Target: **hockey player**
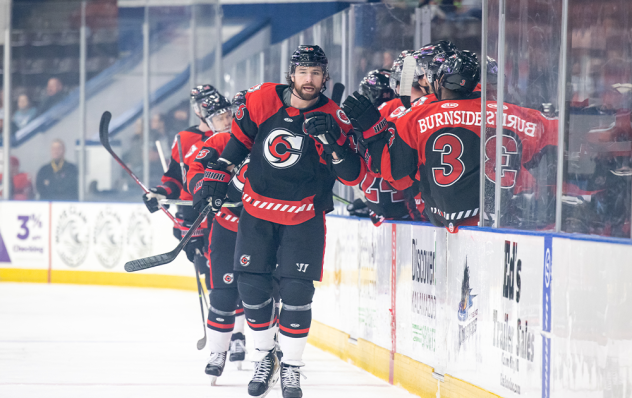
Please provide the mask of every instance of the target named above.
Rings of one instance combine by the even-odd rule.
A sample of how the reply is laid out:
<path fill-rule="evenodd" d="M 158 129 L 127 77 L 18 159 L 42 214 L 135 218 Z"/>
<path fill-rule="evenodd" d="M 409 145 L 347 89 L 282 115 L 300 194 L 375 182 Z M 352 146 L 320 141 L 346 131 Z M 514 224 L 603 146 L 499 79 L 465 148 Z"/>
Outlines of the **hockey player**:
<path fill-rule="evenodd" d="M 353 215 L 361 215 L 366 212 L 375 226 L 379 226 L 385 220 L 390 220 L 405 219 L 410 217 L 408 203 L 403 192 L 395 189 L 385 180 L 378 175 L 369 171 L 361 182 L 359 186 L 366 200 L 358 199 L 346 208 Z M 384 70 L 375 70 L 370 72 L 361 80 L 359 87 L 358 92 L 368 98 L 376 108 L 386 101 L 395 98 L 395 93 L 389 84 L 390 71 Z"/>
<path fill-rule="evenodd" d="M 356 95 L 348 97 L 344 104 L 345 111 L 357 122 L 363 132 L 363 142 L 369 149 L 372 167 L 389 181 L 414 178 L 418 181 L 421 193 L 426 203 L 427 213 L 433 224 L 446 226 L 451 232 L 455 232 L 460 224 L 474 225 L 478 208 L 480 157 L 480 115 L 476 127 L 476 112 L 480 113 L 480 97 L 472 92 L 479 80 L 480 68 L 477 60 L 469 53 L 459 52 L 451 57 L 443 64 L 438 73 L 438 81 L 433 82 L 438 101 L 426 106 L 413 108 L 405 115 L 399 118 L 395 124 L 389 123 L 362 97 Z M 449 112 L 450 120 L 443 120 L 443 111 Z"/>
<path fill-rule="evenodd" d="M 438 100 L 430 105 L 413 109 L 397 121 L 390 132 L 364 130 L 363 137 L 370 150 L 374 165 L 379 165 L 383 176 L 390 180 L 414 175 L 418 181 L 432 222 L 436 225 L 445 225 L 450 232 L 456 232 L 459 225 L 477 225 L 479 210 L 480 135 L 481 113 L 480 93 L 473 91 L 479 81 L 480 69 L 478 61 L 472 53 L 461 51 L 449 57 L 438 71 L 437 78 L 432 81 Z M 537 161 L 537 156 L 545 147 L 556 144 L 556 122 L 541 115 L 538 111 L 504 103 L 501 190 L 512 197 L 526 189 L 533 191 L 537 189 L 537 183 L 528 171 L 529 163 Z M 489 128 L 485 146 L 485 174 L 492 187 L 496 180 L 495 161 L 496 102 L 489 102 L 485 117 Z M 357 98 L 351 98 L 344 106 L 366 126 L 373 119 L 380 119 L 368 106 L 361 106 Z"/>
<path fill-rule="evenodd" d="M 358 185 L 365 173 L 364 165 L 345 134 L 351 130 L 351 124 L 342 110 L 322 94 L 329 76 L 327 59 L 321 48 L 315 45 L 300 45 L 292 56 L 287 85 L 264 83 L 251 88 L 246 96 L 246 104 L 239 107 L 234 120 L 231 138 L 217 162 L 208 164 L 198 198 L 203 203 L 209 199 L 214 211 L 219 211 L 224 200 L 230 177 L 229 171 L 250 153 L 250 160 L 242 198 L 244 207 L 239 223 L 235 253 L 235 272 L 239 272 L 238 282 L 239 292 L 244 304 L 247 322 L 253 331 L 256 363 L 254 377 L 247 387 L 250 396 L 264 396 L 278 380 L 279 364 L 275 354 L 275 304 L 272 294 L 273 289 L 272 274 L 276 265 L 283 305 L 278 319 L 280 331 L 279 342 L 283 355 L 280 371 L 283 398 L 302 398 L 299 378 L 302 358 L 311 322 L 311 303 L 314 292 L 313 280 L 321 280 L 325 239 L 325 214 L 333 209 L 332 188 L 337 179 L 348 185 Z"/>
<path fill-rule="evenodd" d="M 213 134 L 213 130 L 207 125 L 202 115 L 200 107 L 201 103 L 210 95 L 217 91 L 210 83 L 193 88 L 190 93 L 191 108 L 201 121 L 197 126 L 192 126 L 178 133 L 183 147 L 178 149 L 177 140 L 174 140 L 168 169 L 164 174 L 162 178 L 162 184 L 149 189 L 149 193 L 143 195 L 143 200 L 148 209 L 152 213 L 159 210 L 159 205 L 158 201 L 162 199 L 176 199 L 191 200 L 190 194 L 184 190 L 182 185 L 183 179 L 180 163 L 180 151 L 184 154 L 188 153 L 193 145 L 199 142 L 202 142 Z M 182 235 L 182 227 L 185 225 L 183 219 L 194 220 L 196 215 L 192 210 L 190 206 L 179 206 L 176 215 L 180 225 L 174 226 L 174 234 L 179 240 Z"/>

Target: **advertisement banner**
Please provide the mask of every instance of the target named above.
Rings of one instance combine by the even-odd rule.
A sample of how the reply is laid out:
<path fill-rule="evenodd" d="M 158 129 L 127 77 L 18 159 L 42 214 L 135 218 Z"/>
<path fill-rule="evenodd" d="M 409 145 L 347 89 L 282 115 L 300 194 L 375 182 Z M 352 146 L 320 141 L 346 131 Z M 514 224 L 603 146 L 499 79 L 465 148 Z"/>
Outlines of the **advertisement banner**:
<path fill-rule="evenodd" d="M 130 260 L 166 252 L 177 246 L 177 241 L 171 233 L 173 223 L 161 213 L 150 214 L 142 204 L 77 203 L 55 202 L 52 204 L 51 221 L 51 238 L 52 246 L 51 257 L 53 270 L 69 270 L 115 272 L 124 272 L 124 263 Z M 183 252 L 173 263 L 154 268 L 142 272 L 147 273 L 193 276 L 193 269 Z"/>
<path fill-rule="evenodd" d="M 7 201 L 0 203 L 0 267 L 10 268 L 47 269 L 49 264 L 49 202 L 29 202 Z"/>
<path fill-rule="evenodd" d="M 504 397 L 539 396 L 541 391 L 541 364 L 542 342 L 538 335 L 541 329 L 541 307 L 544 248 L 544 238 L 535 236 L 494 234 L 465 229 L 449 239 L 448 275 L 449 291 L 452 310 L 448 347 L 449 356 L 448 371 L 451 375 L 463 379 Z"/>
<path fill-rule="evenodd" d="M 437 267 L 441 267 L 445 272 L 445 262 L 441 266 L 437 262 L 436 238 L 437 232 L 442 233 L 440 229 L 436 228 L 403 224 L 398 226 L 398 255 L 397 312 L 398 316 L 397 321 L 398 352 L 424 363 L 434 367 L 438 365 L 437 357 L 439 337 L 438 322 L 437 277 Z"/>

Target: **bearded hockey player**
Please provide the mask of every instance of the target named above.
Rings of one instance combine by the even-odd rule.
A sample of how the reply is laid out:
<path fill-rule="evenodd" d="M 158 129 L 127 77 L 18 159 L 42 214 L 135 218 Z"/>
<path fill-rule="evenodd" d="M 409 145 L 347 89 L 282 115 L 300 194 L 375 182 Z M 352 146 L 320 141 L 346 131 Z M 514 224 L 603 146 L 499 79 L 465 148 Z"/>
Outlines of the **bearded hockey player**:
<path fill-rule="evenodd" d="M 364 165 L 346 134 L 351 130 L 351 124 L 342 110 L 322 94 L 329 76 L 327 59 L 321 48 L 315 45 L 300 45 L 292 56 L 287 85 L 267 83 L 252 87 L 246 96 L 246 104 L 239 107 L 234 119 L 231 138 L 218 161 L 207 165 L 199 196 L 212 204 L 214 211 L 219 211 L 226 195 L 231 170 L 251 153 L 242 199 L 244 208 L 240 218 L 235 251 L 235 272 L 239 272 L 238 285 L 248 323 L 253 332 L 255 352 L 255 373 L 248 387 L 248 394 L 259 397 L 267 394 L 278 379 L 279 363 L 275 353 L 275 324 L 279 321 L 279 344 L 283 352 L 280 374 L 283 398 L 302 398 L 299 379 L 301 374 L 302 357 L 311 323 L 311 303 L 314 293 L 313 281 L 322 279 L 325 236 L 325 214 L 333 209 L 332 188 L 337 179 L 348 185 L 357 185 L 365 175 Z M 280 279 L 280 293 L 283 304 L 278 320 L 275 316 L 272 274 L 275 269 Z"/>

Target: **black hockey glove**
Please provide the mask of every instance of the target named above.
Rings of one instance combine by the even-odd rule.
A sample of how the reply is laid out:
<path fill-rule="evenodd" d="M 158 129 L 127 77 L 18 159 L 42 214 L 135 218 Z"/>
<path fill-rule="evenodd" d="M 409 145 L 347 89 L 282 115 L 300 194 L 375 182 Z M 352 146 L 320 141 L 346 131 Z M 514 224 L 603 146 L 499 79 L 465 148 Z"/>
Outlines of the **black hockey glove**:
<path fill-rule="evenodd" d="M 349 146 L 347 137 L 334 119 L 332 115 L 322 112 L 314 112 L 306 115 L 306 119 L 303 125 L 303 131 L 322 144 L 325 152 L 329 154 L 335 153 L 339 161 L 344 160 Z"/>
<path fill-rule="evenodd" d="M 358 198 L 353 202 L 345 207 L 351 216 L 362 217 L 369 217 L 370 210 L 362 199 Z"/>
<path fill-rule="evenodd" d="M 225 201 L 229 183 L 231 179 L 231 174 L 227 171 L 228 163 L 219 159 L 217 162 L 209 162 L 205 171 L 203 180 L 202 178 L 194 188 L 193 197 L 193 207 L 198 213 L 202 211 L 206 204 L 211 203 L 213 213 L 218 212 Z"/>
<path fill-rule="evenodd" d="M 187 257 L 192 263 L 196 254 L 202 255 L 203 253 L 205 240 L 204 235 L 205 229 L 198 228 L 193 235 L 186 244 L 184 249 Z M 182 227 L 182 236 L 186 235 L 189 231 L 189 229 L 193 223 L 185 221 Z"/>
<path fill-rule="evenodd" d="M 143 194 L 143 199 L 144 203 L 150 212 L 150 213 L 154 213 L 160 209 L 159 200 L 166 199 L 169 194 L 166 187 L 162 186 L 158 186 L 153 188 L 150 188 L 148 193 Z M 164 205 L 163 208 L 168 208 L 168 205 Z"/>
<path fill-rule="evenodd" d="M 387 129 L 387 121 L 374 106 L 369 99 L 355 91 L 351 96 L 347 97 L 343 104 L 344 111 L 351 120 L 353 124 L 362 134 L 363 139 L 370 142 L 372 139 L 376 139 Z"/>

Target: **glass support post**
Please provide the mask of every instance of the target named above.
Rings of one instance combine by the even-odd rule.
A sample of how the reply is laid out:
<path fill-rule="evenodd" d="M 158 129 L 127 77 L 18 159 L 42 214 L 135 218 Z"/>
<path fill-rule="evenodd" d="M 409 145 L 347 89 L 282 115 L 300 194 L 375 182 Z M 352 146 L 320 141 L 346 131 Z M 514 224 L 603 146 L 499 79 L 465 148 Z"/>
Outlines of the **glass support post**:
<path fill-rule="evenodd" d="M 11 123 L 11 78 L 12 74 L 11 63 L 11 29 L 12 1 L 6 1 L 6 20 L 4 36 L 4 59 L 3 66 L 4 76 L 3 74 L 4 86 L 3 98 L 4 104 L 3 143 L 3 174 L 7 176 L 11 175 L 10 169 Z M 3 190 L 3 199 L 8 200 L 11 198 L 11 186 L 9 178 L 3 178 L 2 186 Z"/>
<path fill-rule="evenodd" d="M 567 66 L 568 48 L 568 0 L 562 0 L 562 12 L 560 50 L 560 55 L 558 79 L 558 106 L 559 110 L 558 123 L 557 169 L 556 186 L 555 232 L 561 232 L 562 216 L 562 201 L 564 169 L 565 130 L 566 120 Z"/>
<path fill-rule="evenodd" d="M 502 151 L 503 147 L 502 142 L 503 131 L 504 109 L 505 65 L 505 0 L 499 0 L 499 21 L 498 44 L 498 63 L 499 67 L 498 78 L 497 113 L 496 128 L 495 185 L 495 201 L 494 212 L 495 217 L 494 228 L 500 228 L 501 202 L 502 163 Z"/>
<path fill-rule="evenodd" d="M 480 179 L 479 202 L 479 226 L 484 226 L 485 192 L 485 184 L 486 180 L 485 171 L 485 151 L 486 129 L 486 122 L 487 72 L 486 62 L 487 58 L 487 48 L 488 42 L 487 37 L 488 15 L 488 0 L 482 0 L 482 13 L 481 36 L 481 122 L 480 145 Z"/>
<path fill-rule="evenodd" d="M 149 47 L 150 44 L 149 39 L 150 32 L 149 25 L 149 12 L 150 8 L 146 4 L 143 27 L 143 80 L 144 84 L 143 97 L 143 142 L 142 146 L 143 168 L 143 181 L 146 186 L 149 186 L 149 164 L 149 131 L 150 93 L 149 58 L 150 54 Z"/>
<path fill-rule="evenodd" d="M 81 21 L 80 32 L 79 81 L 79 131 L 80 135 L 79 142 L 78 165 L 78 173 L 79 201 L 85 201 L 86 169 L 86 147 L 85 143 L 86 139 L 86 72 L 87 46 L 86 15 L 86 1 L 81 2 Z"/>

